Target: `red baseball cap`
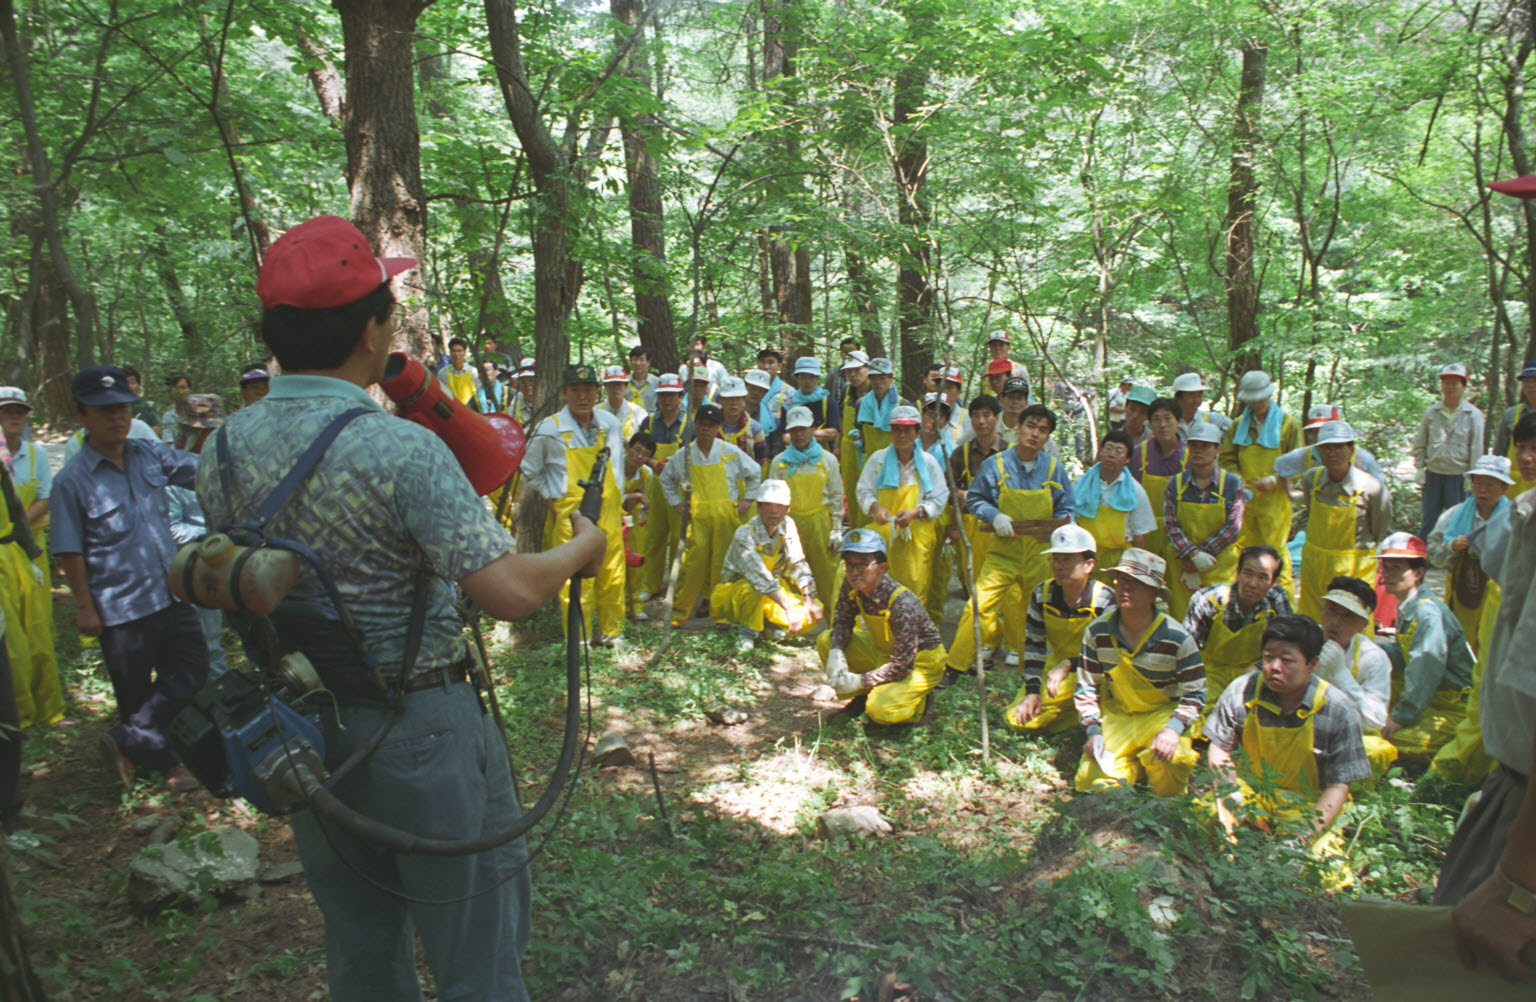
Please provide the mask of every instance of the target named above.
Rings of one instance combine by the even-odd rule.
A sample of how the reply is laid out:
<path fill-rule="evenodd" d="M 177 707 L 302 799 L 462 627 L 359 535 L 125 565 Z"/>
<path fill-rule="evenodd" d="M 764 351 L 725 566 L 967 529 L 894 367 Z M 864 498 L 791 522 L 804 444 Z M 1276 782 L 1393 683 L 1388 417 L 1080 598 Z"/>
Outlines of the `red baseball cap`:
<path fill-rule="evenodd" d="M 990 375 L 1012 373 L 1013 363 L 1007 357 L 990 361 L 987 368 L 987 374 Z"/>
<path fill-rule="evenodd" d="M 305 309 L 326 309 L 359 301 L 392 276 L 416 266 L 414 258 L 377 258 L 362 233 L 349 221 L 333 215 L 315 217 L 287 231 L 268 249 L 259 272 L 256 291 L 265 309 L 284 305 Z"/>

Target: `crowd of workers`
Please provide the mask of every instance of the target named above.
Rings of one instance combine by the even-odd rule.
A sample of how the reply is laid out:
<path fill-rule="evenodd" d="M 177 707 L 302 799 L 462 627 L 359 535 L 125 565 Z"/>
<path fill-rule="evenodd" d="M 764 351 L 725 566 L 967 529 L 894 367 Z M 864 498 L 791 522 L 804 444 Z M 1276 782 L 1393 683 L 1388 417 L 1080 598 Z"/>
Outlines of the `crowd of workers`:
<path fill-rule="evenodd" d="M 335 563 L 337 589 L 386 668 L 423 671 L 403 693 L 448 693 L 432 717 L 401 728 L 398 740 L 486 740 L 469 685 L 449 581 L 499 617 L 520 618 L 581 567 L 590 644 L 623 645 L 625 622 L 660 613 L 678 628 L 701 613 L 733 630 L 741 652 L 814 631 L 829 686 L 874 728 L 922 724 L 940 694 L 994 658 L 1019 674 L 1004 720 L 1023 734 L 1081 730 L 1085 746 L 1073 783 L 1080 792 L 1143 783 L 1156 795 L 1183 796 L 1202 749 L 1221 784 L 1207 797 L 1215 824 L 1284 827 L 1323 854 L 1353 785 L 1374 782 L 1395 762 L 1414 762 L 1486 791 L 1460 831 L 1438 893 L 1442 901 L 1536 886 L 1531 809 L 1523 815 L 1536 719 L 1530 663 L 1510 656 L 1533 627 L 1524 612 L 1536 548 L 1536 362 L 1521 371 L 1522 400 L 1500 417 L 1492 454 L 1483 455 L 1483 414 L 1465 399 L 1466 369 L 1448 364 L 1412 447 L 1424 492 L 1420 533 L 1392 532 L 1392 498 L 1381 469 L 1335 406 L 1285 413 L 1270 375 L 1251 370 L 1237 384 L 1235 419 L 1210 409 L 1198 374 L 1180 374 L 1165 394 L 1127 377 L 1107 399 L 1109 421 L 1090 457 L 1056 443 L 1058 412 L 1037 399 L 1005 331 L 990 334 L 980 390 L 965 401 L 962 369 L 934 365 L 918 401 L 901 397 L 892 364 L 845 339 L 829 376 L 814 354 L 788 360 L 771 347 L 737 377 L 696 338 L 679 372 L 651 373 L 648 349 L 633 347 L 623 365 L 566 365 L 558 410 L 537 422 L 506 501 L 540 498 L 547 512 L 541 553 L 516 555 L 491 508 L 472 497 L 442 444 L 405 422 L 388 422 L 364 389 L 379 379 L 394 323 L 386 278 L 410 264 L 346 254 L 356 230 L 322 216 L 275 244 L 260 277 L 264 334 L 288 376 L 253 367 L 239 377 L 245 406 L 226 423 L 219 397 L 194 393 L 183 375 L 167 381 L 176 404 L 160 414 L 142 400 L 137 372 L 104 365 L 81 370 L 72 387 L 80 429 L 57 476 L 28 426 L 32 406 L 19 388 L 0 387 L 5 495 L 0 600 L 14 705 L 0 710 L 23 729 L 68 725 L 54 655 L 48 552 L 73 595 L 81 637 L 98 641 L 117 696 L 119 723 L 101 737 L 105 758 L 128 785 L 142 772 L 164 772 L 174 789 L 194 785 L 167 742 L 167 721 L 223 663 L 221 615 L 174 601 L 165 578 L 175 546 L 252 507 L 326 425 L 361 410 L 368 432 L 337 430 L 325 476 L 273 523 Z M 307 819 L 294 827 L 326 923 L 333 984 L 370 985 L 356 957 L 393 945 L 413 920 L 433 962 L 478 951 L 498 928 L 526 937 L 526 885 L 431 928 L 404 903 L 381 898 L 377 877 L 337 864 L 347 850 Z M 454 340 L 436 374 L 447 394 L 479 411 L 533 415 L 534 363 Z M 358 800 L 399 816 L 468 809 L 432 784 L 463 769 L 498 791 L 507 785 L 476 744 L 479 766 L 414 765 L 359 783 Z M 574 513 L 590 479 L 602 482 L 603 516 L 595 528 Z M 464 894 L 502 878 L 494 867 L 458 873 Z M 13 826 L 19 803 L 14 782 L 0 786 L 0 813 Z M 1446 567 L 1443 596 L 1425 586 L 1430 565 Z M 422 624 L 404 615 L 424 576 Z M 217 461 L 198 458 L 204 442 L 222 426 Z M 499 794 L 498 819 L 516 815 L 515 794 Z M 965 601 L 946 644 L 947 608 Z"/>

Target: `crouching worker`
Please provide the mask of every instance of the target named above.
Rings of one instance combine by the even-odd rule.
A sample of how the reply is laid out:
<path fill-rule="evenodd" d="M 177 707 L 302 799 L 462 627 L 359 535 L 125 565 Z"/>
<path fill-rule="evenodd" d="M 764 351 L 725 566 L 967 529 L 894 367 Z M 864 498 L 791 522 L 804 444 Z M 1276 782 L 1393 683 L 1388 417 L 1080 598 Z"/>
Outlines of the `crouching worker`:
<path fill-rule="evenodd" d="M 1322 598 L 1322 617 L 1320 623 L 1326 639 L 1320 658 L 1319 677 L 1328 682 L 1336 695 L 1347 698 L 1356 711 L 1361 725 L 1365 750 L 1374 776 L 1380 778 L 1398 758 L 1397 749 L 1380 735 L 1386 722 L 1390 696 L 1392 665 L 1385 651 L 1365 633 L 1373 616 L 1377 599 L 1374 588 L 1358 578 L 1341 575 L 1334 578 Z"/>
<path fill-rule="evenodd" d="M 1050 547 L 1045 550 L 1050 560 L 1052 579 L 1037 585 L 1031 594 L 1026 619 L 1023 665 L 1024 685 L 1003 719 L 1013 729 L 1054 733 L 1075 727 L 1079 719 L 1073 702 L 1077 671 L 1081 664 L 1082 640 L 1088 624 L 1114 605 L 1113 589 L 1092 576 L 1096 566 L 1095 536 L 1081 526 L 1069 524 L 1053 530 Z"/>
<path fill-rule="evenodd" d="M 1146 780 L 1153 793 L 1162 796 L 1183 795 L 1197 760 L 1188 731 L 1206 702 L 1204 665 L 1194 638 L 1155 604 L 1160 596 L 1166 597 L 1164 559 L 1134 546 L 1126 550 L 1114 570 L 1116 608 L 1090 623 L 1084 636 L 1075 703 L 1087 733 L 1087 743 L 1074 783 L 1080 792 Z"/>
<path fill-rule="evenodd" d="M 827 671 L 828 681 L 842 698 L 855 697 L 846 709 L 851 712 L 861 711 L 876 724 L 918 723 L 924 718 L 933 688 L 943 675 L 945 649 L 920 597 L 889 576 L 884 539 L 872 529 L 852 529 L 846 534 L 841 553 L 844 571 L 830 629 L 819 638 L 817 647 Z"/>
<path fill-rule="evenodd" d="M 1378 552 L 1384 589 L 1398 599 L 1395 643 L 1387 642 L 1387 652 L 1402 669 L 1403 685 L 1380 732 L 1405 759 L 1428 760 L 1451 739 L 1465 715 L 1473 677 L 1474 659 L 1461 625 L 1449 606 L 1423 588 L 1427 567 L 1427 547 L 1422 538 L 1398 531 L 1384 539 Z"/>
<path fill-rule="evenodd" d="M 1243 674 L 1222 691 L 1205 725 L 1210 769 L 1218 776 L 1216 812 L 1229 837 L 1239 824 L 1249 824 L 1272 833 L 1295 837 L 1316 855 L 1342 855 L 1342 847 L 1332 827 L 1349 798 L 1349 783 L 1370 778 L 1371 770 L 1364 748 L 1358 714 L 1317 672 L 1325 637 L 1322 628 L 1306 617 L 1288 614 L 1274 617 L 1264 629 L 1260 671 Z M 1243 759 L 1242 779 L 1233 759 L 1240 745 Z"/>
<path fill-rule="evenodd" d="M 814 578 L 807 562 L 795 523 L 787 518 L 791 501 L 790 486 L 783 480 L 767 480 L 758 488 L 758 513 L 737 529 L 725 556 L 721 582 L 711 591 L 710 613 L 715 622 L 737 625 L 740 634 L 739 651 L 751 651 L 768 625 L 796 635 L 822 620 L 824 612 L 816 597 Z"/>

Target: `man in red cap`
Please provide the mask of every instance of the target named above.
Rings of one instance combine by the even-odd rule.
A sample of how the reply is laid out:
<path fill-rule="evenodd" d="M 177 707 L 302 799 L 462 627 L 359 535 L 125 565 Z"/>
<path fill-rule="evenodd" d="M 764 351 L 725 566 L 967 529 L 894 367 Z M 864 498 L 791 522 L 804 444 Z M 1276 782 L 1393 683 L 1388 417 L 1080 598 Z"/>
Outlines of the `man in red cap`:
<path fill-rule="evenodd" d="M 1008 376 L 1013 377 L 1028 378 L 1028 373 L 1023 364 L 1012 361 L 1009 357 L 1011 349 L 1011 337 L 1007 331 L 999 329 L 991 332 L 986 343 L 989 359 L 994 362 L 1000 360 L 1009 361 Z"/>
<path fill-rule="evenodd" d="M 446 445 L 422 426 L 390 416 L 366 391 L 382 377 L 394 334 L 394 301 L 388 279 L 416 264 L 412 259 L 378 259 L 354 225 L 327 215 L 294 227 L 270 247 L 258 278 L 263 337 L 283 368 L 261 406 L 242 409 L 227 421 L 198 471 L 198 493 L 211 526 L 247 521 L 324 430 L 335 436 L 315 466 L 264 524 L 267 535 L 304 543 L 328 572 L 389 692 L 379 694 L 371 673 L 355 671 L 356 645 L 334 636 L 329 657 L 310 656 L 337 703 L 323 715 L 327 765 L 334 769 L 382 733 L 386 735 L 331 791 L 348 807 L 383 824 L 428 837 L 459 840 L 504 830 L 521 815 L 501 733 L 467 680 L 469 660 L 455 603 L 455 585 L 493 617 L 519 620 L 542 606 L 577 570 L 596 573 L 608 543 L 584 517 L 572 516 L 572 540 L 540 554 L 521 554 L 475 493 Z M 336 1000 L 420 998 L 414 945 L 418 936 L 441 997 L 526 1000 L 519 964 L 528 940 L 530 886 L 521 838 L 484 853 L 457 857 L 396 856 L 332 826 L 312 809 L 290 819 L 308 883 L 325 919 L 329 994 Z"/>

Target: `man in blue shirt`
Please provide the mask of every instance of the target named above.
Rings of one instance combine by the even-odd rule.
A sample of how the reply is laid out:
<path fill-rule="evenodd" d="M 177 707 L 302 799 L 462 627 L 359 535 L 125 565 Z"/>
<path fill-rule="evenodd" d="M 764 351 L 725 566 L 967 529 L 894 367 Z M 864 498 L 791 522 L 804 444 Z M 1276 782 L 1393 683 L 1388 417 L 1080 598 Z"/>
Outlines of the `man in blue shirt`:
<path fill-rule="evenodd" d="M 192 608 L 171 598 L 166 573 L 176 548 L 170 533 L 166 485 L 193 487 L 198 457 L 149 439 L 129 438 L 136 395 L 130 391 L 122 368 L 95 365 L 80 371 L 72 385 L 77 417 L 85 433 L 81 449 L 55 477 L 51 505 L 53 547 L 75 602 L 78 631 L 87 636 L 98 636 L 118 705 L 120 722 L 102 737 L 102 750 L 124 784 L 131 787 L 137 769 L 163 771 L 174 790 L 191 789 L 195 784 L 168 745 L 165 731 L 173 717 L 195 694 L 208 673 L 209 663 L 200 621 Z"/>

